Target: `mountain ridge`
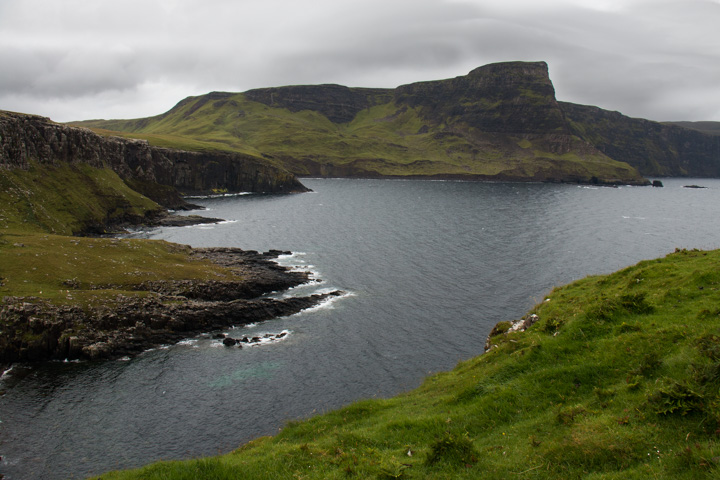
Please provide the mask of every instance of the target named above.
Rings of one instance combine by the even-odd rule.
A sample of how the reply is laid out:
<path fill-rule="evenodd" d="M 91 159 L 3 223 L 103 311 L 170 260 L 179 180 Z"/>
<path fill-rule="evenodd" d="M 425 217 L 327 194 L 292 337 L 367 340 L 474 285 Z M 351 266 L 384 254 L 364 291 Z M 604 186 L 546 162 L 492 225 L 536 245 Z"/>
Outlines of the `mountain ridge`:
<path fill-rule="evenodd" d="M 156 145 L 190 145 L 201 150 L 224 150 L 257 155 L 300 176 L 451 178 L 486 180 L 648 184 L 641 171 L 605 154 L 572 129 L 556 96 L 545 62 L 505 62 L 478 67 L 466 75 L 448 79 L 412 83 L 392 89 L 349 87 L 338 85 L 301 85 L 253 89 L 243 93 L 219 92 L 183 99 L 166 113 L 152 117 L 130 120 L 90 120 L 70 124 L 114 131 L 121 135 L 145 139 Z"/>

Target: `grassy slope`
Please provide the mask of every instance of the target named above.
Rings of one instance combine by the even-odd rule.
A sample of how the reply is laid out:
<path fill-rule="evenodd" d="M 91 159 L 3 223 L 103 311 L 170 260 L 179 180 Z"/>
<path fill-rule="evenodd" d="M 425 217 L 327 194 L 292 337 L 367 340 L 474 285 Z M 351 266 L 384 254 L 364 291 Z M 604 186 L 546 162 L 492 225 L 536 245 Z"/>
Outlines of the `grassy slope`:
<path fill-rule="evenodd" d="M 112 170 L 75 165 L 32 167 L 28 170 L 0 170 L 0 296 L 30 296 L 42 298 L 60 304 L 78 304 L 85 305 L 108 302 L 119 293 L 127 295 L 143 295 L 147 292 L 135 290 L 137 285 L 147 280 L 212 279 L 229 275 L 228 271 L 204 261 L 190 260 L 187 248 L 165 242 L 141 240 L 119 240 L 108 238 L 85 238 L 69 236 L 92 226 L 129 217 L 139 218 L 161 209 L 158 205 L 129 188 Z"/>
<path fill-rule="evenodd" d="M 80 233 L 88 228 L 108 222 L 120 221 L 129 217 L 140 218 L 163 209 L 159 205 L 131 189 L 111 169 L 97 169 L 83 164 L 67 165 L 60 166 L 44 165 L 32 165 L 29 170 L 16 169 L 0 171 L 0 230 L 14 230 L 55 233 L 68 235 Z"/>
<path fill-rule="evenodd" d="M 270 161 L 284 166 L 299 175 L 315 174 L 308 166 L 308 162 L 319 162 L 341 167 L 362 162 L 362 169 L 381 175 L 508 175 L 531 176 L 543 169 L 570 171 L 589 179 L 593 176 L 604 178 L 633 178 L 633 168 L 602 155 L 572 153 L 561 156 L 550 153 L 540 141 L 478 132 L 461 124 L 432 126 L 420 119 L 417 109 L 400 107 L 391 102 L 364 109 L 348 124 L 335 124 L 319 113 L 306 110 L 294 113 L 282 108 L 275 108 L 246 99 L 244 94 L 238 93 L 220 102 L 207 102 L 201 97 L 184 101 L 166 114 L 147 119 L 79 122 L 75 124 L 109 131 L 114 130 L 136 138 L 147 139 L 151 144 L 196 150 L 225 150 L 265 156 Z M 448 127 L 461 135 L 446 135 Z"/>
<path fill-rule="evenodd" d="M 180 462 L 161 462 L 138 470 L 105 474 L 101 479 L 161 479 L 302 478 L 306 479 L 351 478 L 490 478 L 683 479 L 718 478 L 720 458 L 720 272 L 720 252 L 680 251 L 657 260 L 645 261 L 608 276 L 589 277 L 553 291 L 546 301 L 534 308 L 541 320 L 526 332 L 494 336 L 497 349 L 459 364 L 453 371 L 429 377 L 419 389 L 390 399 L 361 401 L 339 410 L 286 426 L 277 436 L 260 438 L 224 456 Z"/>

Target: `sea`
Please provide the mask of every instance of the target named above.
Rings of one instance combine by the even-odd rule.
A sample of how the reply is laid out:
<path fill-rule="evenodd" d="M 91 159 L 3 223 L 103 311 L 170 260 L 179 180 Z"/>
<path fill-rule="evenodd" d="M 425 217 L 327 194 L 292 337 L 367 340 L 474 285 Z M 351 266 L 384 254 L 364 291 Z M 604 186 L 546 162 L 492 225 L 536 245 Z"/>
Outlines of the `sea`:
<path fill-rule="evenodd" d="M 131 232 L 130 236 L 164 240 L 199 247 L 223 246 L 262 251 L 273 249 L 293 252 L 278 258 L 280 264 L 312 273 L 310 283 L 275 295 L 281 297 L 342 290 L 344 295 L 292 316 L 200 335 L 120 360 L 91 362 L 55 362 L 39 365 L 17 364 L 0 376 L 0 472 L 6 480 L 83 478 L 111 470 L 137 467 L 159 460 L 182 459 L 228 452 L 257 437 L 276 434 L 286 423 L 330 411 L 360 399 L 383 398 L 416 388 L 428 375 L 453 368 L 459 362 L 481 354 L 488 334 L 496 322 L 521 318 L 533 305 L 552 297 L 552 288 L 589 275 L 606 274 L 646 259 L 664 256 L 679 248 L 720 249 L 720 179 L 662 179 L 664 188 L 622 186 L 615 188 L 559 184 L 507 183 L 372 179 L 303 179 L 312 192 L 286 195 L 251 194 L 191 199 L 207 209 L 190 213 L 226 219 L 222 223 Z M 228 348 L 213 336 L 218 333 L 268 338 L 249 348 Z"/>

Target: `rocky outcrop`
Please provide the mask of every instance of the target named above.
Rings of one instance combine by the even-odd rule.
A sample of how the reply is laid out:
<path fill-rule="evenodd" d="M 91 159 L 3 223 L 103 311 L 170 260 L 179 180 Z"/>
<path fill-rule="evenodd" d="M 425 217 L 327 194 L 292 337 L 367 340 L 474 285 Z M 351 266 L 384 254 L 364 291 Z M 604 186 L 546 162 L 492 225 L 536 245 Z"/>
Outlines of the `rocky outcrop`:
<path fill-rule="evenodd" d="M 0 319 L 4 327 L 0 334 L 0 363 L 57 359 L 91 359 L 116 358 L 137 353 L 162 344 L 170 344 L 199 333 L 291 315 L 341 293 L 337 292 L 277 300 L 259 296 L 308 282 L 308 273 L 291 271 L 277 265 L 270 255 L 236 249 L 198 249 L 193 254 L 229 266 L 244 277 L 242 281 L 214 282 L 154 282 L 137 286 L 154 293 L 145 297 L 119 295 L 112 302 L 112 306 L 83 308 L 69 305 L 59 306 L 37 298 L 6 297 L 0 309 Z"/>
<path fill-rule="evenodd" d="M 206 194 L 214 191 L 284 193 L 308 191 L 291 173 L 248 155 L 214 152 L 192 152 L 151 146 L 147 141 L 101 136 L 85 128 L 71 127 L 55 123 L 43 117 L 0 111 L 0 168 L 27 168 L 34 162 L 43 165 L 73 164 L 82 163 L 98 168 L 112 168 L 130 187 L 169 208 L 176 208 L 184 204 L 177 192 L 185 194 Z"/>
<path fill-rule="evenodd" d="M 352 121 L 359 112 L 372 106 L 392 101 L 392 89 L 351 88 L 339 85 L 329 84 L 326 85 L 306 85 L 256 89 L 245 92 L 245 98 L 273 107 L 286 108 L 293 112 L 308 110 L 319 112 L 335 123 L 346 123 Z"/>
<path fill-rule="evenodd" d="M 507 337 L 509 333 L 520 332 L 524 332 L 539 320 L 538 314 L 532 314 L 514 321 L 505 321 L 497 323 L 493 328 L 486 339 L 484 347 L 484 353 L 498 346 L 497 343 L 499 343 L 498 339 L 502 337 Z"/>
<path fill-rule="evenodd" d="M 395 91 L 395 101 L 400 104 L 422 108 L 422 115 L 429 121 L 437 123 L 449 123 L 461 122 L 485 133 L 569 135 L 569 131 L 555 96 L 554 88 L 548 74 L 548 65 L 544 62 L 507 62 L 487 65 L 471 71 L 468 75 L 445 80 L 415 83 L 398 87 Z"/>

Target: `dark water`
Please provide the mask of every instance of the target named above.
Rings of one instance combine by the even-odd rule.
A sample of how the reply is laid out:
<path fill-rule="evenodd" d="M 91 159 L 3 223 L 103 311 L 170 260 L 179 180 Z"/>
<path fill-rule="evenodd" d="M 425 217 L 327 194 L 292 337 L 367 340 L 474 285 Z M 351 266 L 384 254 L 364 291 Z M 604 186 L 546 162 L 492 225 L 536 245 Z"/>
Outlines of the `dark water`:
<path fill-rule="evenodd" d="M 95 363 L 57 363 L 42 367 L 16 366 L 0 379 L 0 473 L 11 479 L 47 479 L 78 478 L 112 469 L 139 466 L 158 459 L 174 459 L 227 452 L 251 438 L 276 432 L 287 421 L 338 407 L 356 399 L 391 395 L 416 387 L 428 373 L 452 368 L 459 361 L 481 353 L 488 330 L 498 321 L 519 318 L 554 286 L 591 274 L 604 273 L 681 248 L 720 248 L 720 180 L 665 180 L 665 188 L 592 188 L 564 185 L 362 180 L 305 180 L 314 193 L 286 196 L 245 196 L 197 201 L 208 207 L 207 215 L 232 220 L 219 225 L 163 229 L 144 235 L 197 246 L 235 246 L 263 251 L 275 247 L 297 253 L 280 261 L 312 270 L 323 282 L 296 289 L 292 294 L 307 294 L 320 289 L 344 289 L 350 294 L 322 307 L 240 330 L 244 334 L 291 332 L 281 341 L 246 349 L 227 349 L 208 337 L 191 339 L 176 346 L 149 351 L 132 360 Z M 681 188 L 693 182 L 711 187 L 699 190 Z"/>

